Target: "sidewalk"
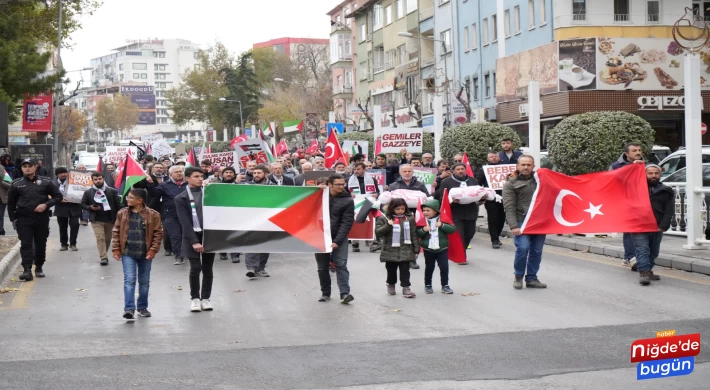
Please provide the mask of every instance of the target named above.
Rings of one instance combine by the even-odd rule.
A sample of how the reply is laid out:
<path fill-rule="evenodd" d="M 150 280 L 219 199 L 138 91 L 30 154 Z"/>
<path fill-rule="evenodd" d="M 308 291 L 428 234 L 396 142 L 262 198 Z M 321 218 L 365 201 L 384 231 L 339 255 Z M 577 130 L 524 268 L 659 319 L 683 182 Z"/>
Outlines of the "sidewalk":
<path fill-rule="evenodd" d="M 656 265 L 709 275 L 710 275 L 710 248 L 706 250 L 689 250 L 682 248 L 687 240 L 683 237 L 664 235 L 659 256 L 656 260 Z M 544 244 L 618 258 L 623 258 L 624 250 L 621 236 L 604 238 L 567 235 L 562 236 L 548 235 Z M 486 218 L 479 218 L 476 231 L 488 234 L 488 227 Z M 502 236 L 510 238 L 512 235 L 506 226 L 503 231 Z"/>

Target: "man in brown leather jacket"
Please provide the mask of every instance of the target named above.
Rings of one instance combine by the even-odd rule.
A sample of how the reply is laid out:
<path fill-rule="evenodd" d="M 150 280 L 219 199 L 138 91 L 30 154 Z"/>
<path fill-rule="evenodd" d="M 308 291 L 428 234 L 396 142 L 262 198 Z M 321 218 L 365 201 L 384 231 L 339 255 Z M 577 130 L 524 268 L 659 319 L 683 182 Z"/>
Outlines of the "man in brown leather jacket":
<path fill-rule="evenodd" d="M 128 207 L 119 211 L 112 232 L 113 240 L 113 256 L 115 260 L 122 261 L 124 274 L 124 292 L 125 304 L 123 317 L 128 320 L 135 320 L 134 313 L 136 308 L 142 317 L 150 317 L 151 313 L 147 310 L 148 302 L 150 275 L 152 261 L 159 250 L 163 236 L 163 229 L 159 212 L 145 206 L 147 195 L 145 189 L 131 189 L 126 197 Z M 136 307 L 135 293 L 136 283 L 138 278 L 139 288 L 139 294 Z"/>

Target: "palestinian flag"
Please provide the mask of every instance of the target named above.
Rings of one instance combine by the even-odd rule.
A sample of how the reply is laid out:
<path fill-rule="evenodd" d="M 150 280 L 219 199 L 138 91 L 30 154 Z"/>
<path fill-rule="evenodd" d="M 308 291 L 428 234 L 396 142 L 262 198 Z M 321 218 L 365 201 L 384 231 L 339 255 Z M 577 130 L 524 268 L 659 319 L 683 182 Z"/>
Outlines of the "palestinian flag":
<path fill-rule="evenodd" d="M 354 208 L 356 220 L 354 222 L 348 235 L 348 239 L 355 240 L 375 240 L 374 229 L 376 216 L 374 213 L 378 209 L 372 209 L 373 204 L 372 199 L 363 195 L 359 195 L 353 199 L 354 203 Z M 366 210 L 362 213 L 365 214 L 362 222 L 358 222 L 357 218 L 364 208 Z"/>
<path fill-rule="evenodd" d="M 267 155 L 270 163 L 275 161 L 275 158 L 273 154 L 273 150 L 271 148 L 264 139 L 263 135 L 261 131 L 259 131 L 258 136 L 260 140 L 261 145 L 262 149 Z"/>
<path fill-rule="evenodd" d="M 331 253 L 331 240 L 329 202 L 329 191 L 315 187 L 278 186 L 256 185 L 236 185 L 215 183 L 205 187 L 203 200 L 204 246 L 206 252 L 259 253 Z"/>
<path fill-rule="evenodd" d="M 290 121 L 284 121 L 282 124 L 284 129 L 284 133 L 297 132 L 301 132 L 303 128 L 303 121 L 301 120 L 294 120 Z"/>
<path fill-rule="evenodd" d="M 134 159 L 127 155 L 125 159 L 120 164 L 118 168 L 119 172 L 114 186 L 122 197 L 132 188 L 132 186 L 148 177 L 143 169 Z"/>
<path fill-rule="evenodd" d="M 264 134 L 268 136 L 272 136 L 273 134 L 273 130 L 270 122 L 266 122 L 264 125 L 263 130 L 262 130 Z"/>
<path fill-rule="evenodd" d="M 194 150 L 195 149 L 191 147 L 189 151 L 186 159 L 186 163 L 185 167 L 196 167 L 200 165 L 198 164 L 197 163 L 197 159 Z"/>
<path fill-rule="evenodd" d="M 8 173 L 6 169 L 5 172 L 5 174 L 3 180 L 4 181 L 10 183 L 12 183 L 13 180 Z"/>

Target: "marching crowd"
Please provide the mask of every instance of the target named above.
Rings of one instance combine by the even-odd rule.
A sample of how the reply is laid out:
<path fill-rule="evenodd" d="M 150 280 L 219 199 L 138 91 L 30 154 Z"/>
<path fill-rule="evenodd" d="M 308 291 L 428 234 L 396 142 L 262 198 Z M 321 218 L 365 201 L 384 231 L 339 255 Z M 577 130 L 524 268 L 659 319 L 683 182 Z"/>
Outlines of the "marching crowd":
<path fill-rule="evenodd" d="M 449 262 L 448 252 L 450 235 L 458 231 L 465 252 L 474 237 L 481 203 L 486 209 L 492 249 L 501 249 L 500 235 L 506 222 L 515 238 L 514 288 L 547 288 L 538 278 L 545 235 L 522 234 L 520 228 L 529 210 L 537 186 L 534 158 L 512 148 L 512 141 L 504 138 L 501 142 L 502 152 L 488 152 L 487 165 L 516 164 L 517 171 L 508 178 L 502 191 L 502 203 L 492 201 L 464 204 L 452 201 L 451 209 L 453 224 L 444 223 L 440 216 L 444 191 L 455 188 L 489 184 L 481 166 L 471 177 L 460 153 L 454 156 L 451 164 L 446 158 L 435 163 L 432 154 L 414 155 L 403 149 L 400 154 L 378 154 L 371 163 L 361 154 L 352 155 L 348 164 L 340 162 L 329 171 L 322 156 L 286 152 L 268 165 L 251 161 L 242 169 L 234 167 L 213 167 L 210 160 L 201 161 L 200 167 L 186 167 L 186 161 L 164 157 L 157 160 L 148 154 L 140 159 L 148 178 L 134 185 L 123 198 L 113 186 L 116 178 L 116 165 L 106 164 L 106 170 L 91 173 L 93 185 L 83 195 L 81 203 L 71 203 L 62 198 L 68 174 L 67 168 L 55 168 L 56 179 L 50 179 L 36 160 L 23 159 L 19 169 L 22 174 L 11 183 L 3 182 L 0 186 L 1 213 L 7 206 L 10 219 L 21 241 L 22 273 L 19 279 L 26 281 L 45 277 L 44 266 L 51 208 L 56 216 L 60 235 L 60 251 L 76 251 L 80 221 L 90 221 L 96 240 L 100 265 L 109 266 L 109 253 L 123 265 L 125 306 L 123 317 L 132 321 L 137 314 L 149 318 L 148 299 L 152 261 L 162 247 L 178 267 L 189 261 L 190 311 L 212 311 L 211 294 L 215 253 L 205 253 L 202 244 L 202 199 L 204 186 L 214 183 L 281 186 L 305 186 L 305 173 L 312 171 L 327 171 L 316 183 L 329 192 L 332 252 L 315 254 L 322 295 L 318 300 L 325 303 L 331 299 L 331 272 L 335 273 L 342 304 L 352 302 L 347 264 L 350 243 L 355 253 L 360 250 L 359 241 L 348 242 L 348 234 L 355 220 L 353 199 L 357 194 L 376 198 L 384 191 L 403 189 L 423 192 L 429 198 L 421 207 L 426 226 L 417 226 L 414 210 L 402 199 L 393 198 L 375 222 L 375 240 L 367 243 L 371 252 L 380 252 L 380 261 L 385 263 L 387 293 L 395 296 L 398 279 L 404 297 L 414 298 L 410 270 L 419 269 L 418 258 L 423 250 L 424 266 L 424 293 L 433 293 L 433 275 L 438 265 L 442 293 L 454 294 L 448 282 Z M 639 272 L 641 285 L 661 279 L 651 271 L 659 251 L 663 231 L 667 230 L 673 211 L 673 191 L 659 182 L 660 167 L 647 163 L 646 172 L 651 202 L 659 232 L 624 234 L 625 262 Z M 268 253 L 248 253 L 244 256 L 247 278 L 267 278 Z M 644 163 L 640 143 L 626 144 L 622 157 L 609 168 L 613 170 L 632 163 Z M 413 174 L 416 167 L 438 168 L 432 194 Z M 386 171 L 384 185 L 380 188 L 367 173 L 370 168 Z M 240 263 L 240 253 L 219 253 L 219 259 Z M 7 169 L 6 156 L 0 169 Z M 138 300 L 134 295 L 138 285 Z"/>

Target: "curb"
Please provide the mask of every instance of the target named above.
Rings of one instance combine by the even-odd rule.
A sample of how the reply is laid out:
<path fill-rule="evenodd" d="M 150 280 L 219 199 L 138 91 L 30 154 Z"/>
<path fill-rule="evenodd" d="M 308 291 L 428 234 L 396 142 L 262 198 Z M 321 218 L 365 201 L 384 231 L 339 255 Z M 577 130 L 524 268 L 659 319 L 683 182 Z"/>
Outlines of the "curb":
<path fill-rule="evenodd" d="M 571 238 L 547 235 L 545 242 L 546 245 L 571 249 L 577 251 L 584 251 L 595 254 L 622 259 L 624 252 L 623 247 L 615 245 L 598 243 L 592 243 L 583 239 Z M 710 275 L 710 261 L 694 258 L 664 253 L 660 253 L 656 261 L 656 265 L 708 275 Z M 489 234 L 488 226 L 477 224 L 476 229 L 477 232 Z M 509 230 L 504 229 L 500 236 L 510 238 L 513 237 Z"/>
<path fill-rule="evenodd" d="M 13 272 L 20 262 L 20 250 L 21 242 L 18 241 L 4 257 L 0 261 L 0 283 L 2 283 L 9 274 Z"/>

